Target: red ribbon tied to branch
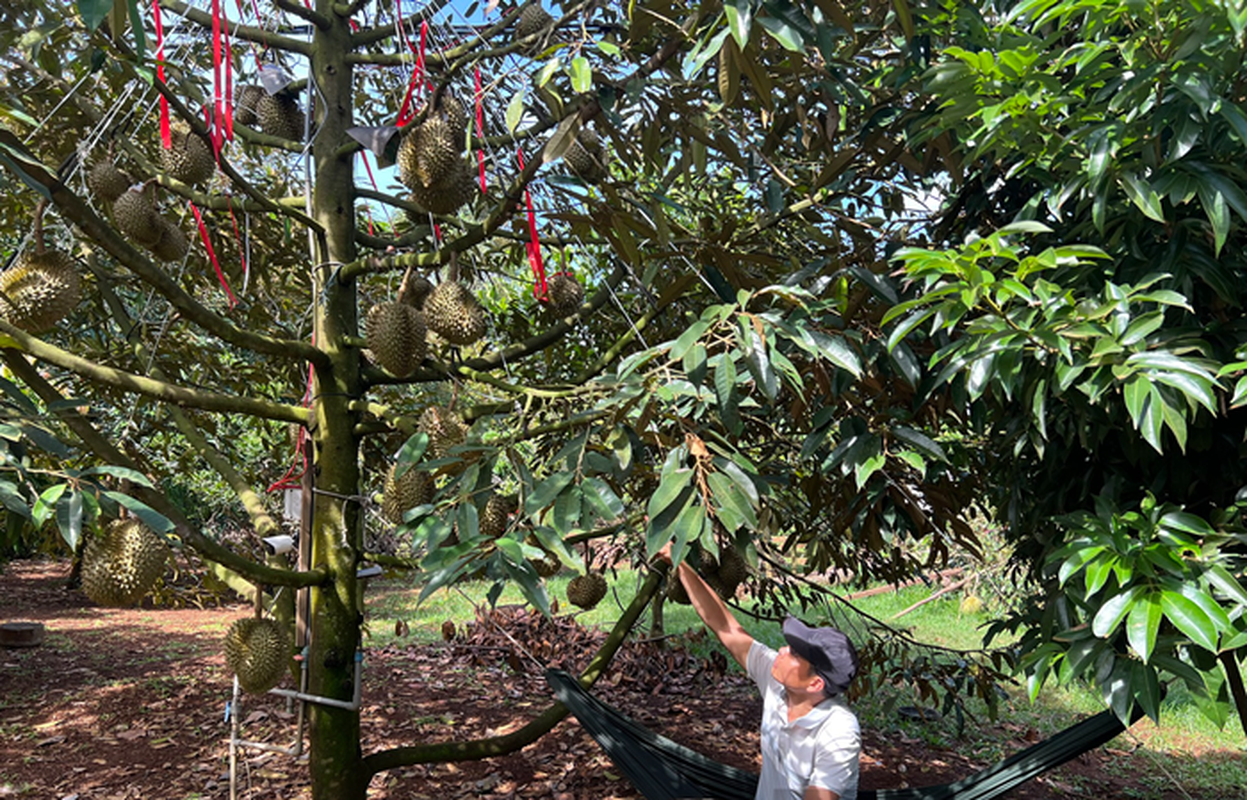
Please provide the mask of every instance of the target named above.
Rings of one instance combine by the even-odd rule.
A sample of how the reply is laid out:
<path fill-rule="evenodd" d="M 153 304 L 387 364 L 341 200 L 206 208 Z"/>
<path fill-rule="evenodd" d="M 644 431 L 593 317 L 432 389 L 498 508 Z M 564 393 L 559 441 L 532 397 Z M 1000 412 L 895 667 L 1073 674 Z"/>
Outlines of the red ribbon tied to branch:
<path fill-rule="evenodd" d="M 526 243 L 526 250 L 530 265 L 533 272 L 535 283 L 533 292 L 535 297 L 542 302 L 548 302 L 548 294 L 547 283 L 538 236 L 533 206 L 529 189 L 526 184 L 524 192 L 530 241 Z M 525 169 L 522 148 L 517 148 L 517 159 L 521 172 Z"/>

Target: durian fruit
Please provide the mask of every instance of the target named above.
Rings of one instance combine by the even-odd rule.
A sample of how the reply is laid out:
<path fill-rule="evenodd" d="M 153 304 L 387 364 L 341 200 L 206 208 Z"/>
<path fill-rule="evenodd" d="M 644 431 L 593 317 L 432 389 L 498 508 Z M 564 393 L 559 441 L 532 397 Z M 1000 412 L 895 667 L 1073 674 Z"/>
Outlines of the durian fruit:
<path fill-rule="evenodd" d="M 283 92 L 273 95 L 263 92 L 257 100 L 255 112 L 260 128 L 264 133 L 284 139 L 302 142 L 304 136 L 305 116 L 298 104 L 296 94 Z"/>
<path fill-rule="evenodd" d="M 459 158 L 445 183 L 430 187 L 418 186 L 411 187 L 410 200 L 423 210 L 440 215 L 451 214 L 474 200 L 478 192 L 477 179 L 467 162 Z M 421 220 L 412 220 L 418 224 Z"/>
<path fill-rule="evenodd" d="M 240 87 L 237 93 L 233 120 L 236 122 L 251 127 L 255 126 L 258 120 L 257 111 L 260 100 L 266 93 L 262 86 L 254 84 L 248 84 Z"/>
<path fill-rule="evenodd" d="M 178 225 L 173 222 L 157 215 L 158 225 L 161 230 L 161 236 L 156 245 L 150 248 L 152 254 L 162 261 L 173 262 L 178 262 L 185 258 L 189 250 L 189 241 Z"/>
<path fill-rule="evenodd" d="M 605 150 L 597 134 L 590 128 L 582 128 L 577 135 L 577 139 L 564 153 L 564 161 L 572 172 L 586 182 L 596 183 L 606 176 Z"/>
<path fill-rule="evenodd" d="M 87 185 L 92 194 L 98 199 L 104 202 L 112 203 L 127 191 L 132 182 L 129 176 L 115 166 L 110 159 L 99 160 L 88 172 L 86 178 Z"/>
<path fill-rule="evenodd" d="M 594 608 L 602 599 L 607 591 L 607 582 L 602 574 L 595 572 L 589 572 L 572 579 L 567 586 L 567 600 L 578 607 L 586 610 Z"/>
<path fill-rule="evenodd" d="M 135 243 L 146 248 L 155 247 L 159 242 L 164 230 L 149 191 L 145 188 L 131 188 L 122 194 L 113 204 L 113 218 L 118 230 Z"/>
<path fill-rule="evenodd" d="M 241 689 L 252 694 L 262 694 L 275 687 L 282 679 L 286 671 L 291 654 L 290 640 L 284 627 L 274 619 L 249 617 L 236 620 L 231 626 L 225 637 L 224 650 L 227 667 L 237 678 Z"/>
<path fill-rule="evenodd" d="M 983 602 L 976 594 L 972 593 L 964 596 L 960 602 L 959 607 L 960 613 L 970 615 L 979 613 L 983 608 Z"/>
<path fill-rule="evenodd" d="M 720 564 L 716 574 L 719 582 L 730 595 L 734 595 L 736 589 L 748 576 L 748 567 L 746 562 L 734 548 L 726 547 L 721 552 Z"/>
<path fill-rule="evenodd" d="M 450 454 L 450 450 L 466 441 L 468 426 L 451 410 L 431 405 L 421 415 L 417 427 L 429 437 L 429 449 L 434 458 L 447 458 Z"/>
<path fill-rule="evenodd" d="M 172 126 L 172 143 L 170 148 L 161 150 L 161 160 L 164 171 L 171 177 L 190 185 L 200 184 L 210 179 L 215 172 L 216 164 L 211 148 L 183 121 L 177 121 Z"/>
<path fill-rule="evenodd" d="M 515 32 L 515 39 L 518 41 L 543 31 L 553 22 L 553 17 L 542 8 L 540 2 L 535 2 L 525 7 L 521 13 L 517 22 Z"/>
<path fill-rule="evenodd" d="M 471 345 L 485 334 L 486 326 L 483 309 L 469 290 L 457 281 L 450 280 L 438 284 L 424 301 L 423 309 L 428 328 L 449 342 L 456 345 Z"/>
<path fill-rule="evenodd" d="M 469 121 L 467 111 L 461 102 L 453 96 L 444 93 L 440 100 L 439 112 L 444 116 L 451 133 L 459 142 L 464 141 Z"/>
<path fill-rule="evenodd" d="M 584 291 L 574 276 L 567 272 L 558 272 L 551 276 L 547 283 L 548 308 L 557 317 L 564 318 L 577 312 L 584 301 Z"/>
<path fill-rule="evenodd" d="M 41 251 L 36 250 L 23 253 L 12 267 L 0 274 L 0 317 L 15 326 L 31 333 L 37 333 L 51 329 L 76 307 L 81 297 L 79 272 L 71 257 L 62 251 L 45 249 Z"/>
<path fill-rule="evenodd" d="M 136 519 L 128 518 L 111 522 L 100 535 L 91 539 L 84 550 L 82 562 L 82 587 L 87 596 L 99 605 L 116 607 L 133 605 L 141 599 L 164 573 L 170 552 L 165 540 Z"/>
<path fill-rule="evenodd" d="M 365 322 L 365 334 L 368 348 L 372 351 L 378 363 L 395 376 L 404 377 L 412 373 L 424 359 L 427 348 L 426 336 L 427 330 L 423 315 L 414 307 L 405 303 L 386 302 L 375 305 L 369 310 Z"/>
<path fill-rule="evenodd" d="M 435 492 L 435 485 L 432 476 L 428 473 L 411 468 L 399 478 L 395 479 L 396 465 L 388 471 L 383 490 L 382 512 L 385 518 L 396 525 L 402 522 L 404 511 L 431 502 Z"/>
<path fill-rule="evenodd" d="M 491 491 L 479 520 L 479 531 L 482 536 L 491 539 L 496 538 L 506 532 L 509 516 L 516 508 L 516 499 L 514 495 L 501 495 Z"/>
<path fill-rule="evenodd" d="M 691 605 L 691 601 L 674 568 L 669 575 L 668 579 L 666 595 L 667 599 L 675 603 L 682 605 Z"/>
<path fill-rule="evenodd" d="M 444 115 L 435 113 L 430 115 L 419 127 L 415 139 L 416 149 L 415 172 L 421 186 L 426 188 L 445 185 L 453 176 L 456 165 L 462 161 L 460 154 L 462 142 L 461 135 L 458 139 Z"/>

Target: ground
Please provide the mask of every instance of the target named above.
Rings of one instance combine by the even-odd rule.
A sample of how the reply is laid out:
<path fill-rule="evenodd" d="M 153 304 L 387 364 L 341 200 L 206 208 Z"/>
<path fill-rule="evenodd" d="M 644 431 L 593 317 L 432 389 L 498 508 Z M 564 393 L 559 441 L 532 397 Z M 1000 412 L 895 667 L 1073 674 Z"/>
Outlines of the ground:
<path fill-rule="evenodd" d="M 65 586 L 66 562 L 19 561 L 0 572 L 0 622 L 35 621 L 46 624 L 47 639 L 38 647 L 0 649 L 0 796 L 75 800 L 229 798 L 229 727 L 225 715 L 232 688 L 218 645 L 227 625 L 250 610 L 242 605 L 197 609 L 101 609 Z M 366 655 L 362 718 L 364 752 L 431 741 L 468 740 L 515 730 L 547 707 L 551 699 L 537 662 L 576 669 L 595 636 L 562 616 L 552 623 L 517 609 L 504 609 L 499 617 L 456 628 L 452 640 L 438 645 L 374 647 Z M 756 769 L 759 702 L 753 689 L 712 662 L 699 662 L 677 647 L 646 643 L 628 645 L 594 692 L 650 727 L 735 767 Z M 490 760 L 403 768 L 376 777 L 369 796 L 386 800 L 550 798 L 557 800 L 629 800 L 640 797 L 572 718 L 518 753 Z M 864 731 L 863 788 L 919 786 L 955 781 L 987 765 L 972 753 L 937 750 L 896 731 Z M 1178 799 L 1184 795 L 1148 793 L 1141 784 L 1121 779 L 1120 760 L 1138 757 L 1111 747 L 1097 750 L 1006 795 L 1013 800 L 1061 797 Z M 307 798 L 305 765 L 289 756 L 244 749 L 237 768 L 238 798 Z M 297 721 L 283 699 L 245 697 L 239 708 L 242 739 L 291 745 Z M 1021 749 L 1034 734 L 1002 724 L 1002 731 Z"/>

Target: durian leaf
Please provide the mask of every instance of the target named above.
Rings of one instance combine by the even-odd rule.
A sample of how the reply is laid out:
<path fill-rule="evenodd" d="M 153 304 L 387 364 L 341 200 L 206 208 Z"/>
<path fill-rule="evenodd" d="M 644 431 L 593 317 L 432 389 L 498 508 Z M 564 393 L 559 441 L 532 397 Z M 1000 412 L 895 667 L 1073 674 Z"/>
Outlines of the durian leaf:
<path fill-rule="evenodd" d="M 114 0 L 77 0 L 76 5 L 85 25 L 89 31 L 95 31 L 108 16 L 114 5 Z"/>
<path fill-rule="evenodd" d="M 402 477 L 426 452 L 429 442 L 428 433 L 421 431 L 410 436 L 400 449 L 396 457 L 395 478 Z"/>
<path fill-rule="evenodd" d="M 165 534 L 172 532 L 175 528 L 173 522 L 163 515 L 138 499 L 117 491 L 104 491 L 104 496 L 132 512 L 145 525 L 156 533 Z"/>
<path fill-rule="evenodd" d="M 550 476 L 537 486 L 534 490 L 525 500 L 525 512 L 530 515 L 534 514 L 552 503 L 575 476 L 569 472 L 561 472 Z"/>
<path fill-rule="evenodd" d="M 137 56 L 140 61 L 144 60 L 146 45 L 145 30 L 138 0 L 128 0 L 130 26 L 134 33 L 135 39 L 135 51 Z"/>
<path fill-rule="evenodd" d="M 664 544 L 672 540 L 673 533 L 679 533 L 673 529 L 674 524 L 691 502 L 695 492 L 691 483 L 686 483 L 683 488 L 671 502 L 667 503 L 661 514 L 650 516 L 649 525 L 646 538 L 647 558 L 652 558 Z M 683 539 L 673 545 L 673 551 L 680 548 L 687 539 Z M 684 470 L 690 474 L 692 470 Z"/>
<path fill-rule="evenodd" d="M 25 518 L 30 519 L 31 512 L 24 498 L 16 485 L 8 481 L 0 481 L 0 502 L 8 511 Z"/>
<path fill-rule="evenodd" d="M 469 542 L 480 538 L 479 525 L 479 513 L 474 503 L 468 502 L 462 502 L 459 506 L 456 516 L 456 523 L 460 541 Z"/>
<path fill-rule="evenodd" d="M 51 193 L 46 186 L 33 178 L 9 157 L 8 153 L 0 152 L 0 162 L 31 188 L 48 200 L 52 199 Z M 16 341 L 7 335 L 0 335 L 0 346 L 21 349 Z M 12 152 L 12 149 L 0 144 L 0 147 Z"/>
<path fill-rule="evenodd" d="M 752 0 L 725 0 L 724 9 L 730 31 L 737 44 L 742 50 L 748 45 L 753 15 L 753 5 Z"/>
<path fill-rule="evenodd" d="M 757 517 L 749 498 L 742 492 L 736 482 L 726 475 L 716 472 L 709 475 L 707 480 L 712 491 L 717 506 L 752 529 L 757 528 Z"/>
<path fill-rule="evenodd" d="M 57 484 L 44 490 L 32 508 L 32 522 L 36 529 L 42 527 L 54 512 L 56 504 L 65 491 L 69 488 L 67 484 Z"/>
<path fill-rule="evenodd" d="M 421 604 L 425 599 L 444 586 L 448 585 L 459 577 L 471 556 L 463 556 L 435 570 L 422 590 L 417 600 L 417 605 Z"/>
<path fill-rule="evenodd" d="M 621 500 L 606 482 L 598 478 L 592 477 L 583 480 L 582 487 L 585 497 L 593 506 L 602 519 L 606 521 L 623 518 L 625 512 L 625 508 Z"/>
<path fill-rule="evenodd" d="M 543 163 L 551 163 L 564 156 L 567 151 L 576 143 L 580 125 L 579 114 L 571 114 L 560 122 L 554 133 L 544 146 L 542 153 Z"/>
<path fill-rule="evenodd" d="M 514 133 L 521 121 L 525 109 L 526 89 L 522 87 L 513 96 L 508 105 L 505 114 L 505 119 L 507 127 L 509 133 Z"/>
<path fill-rule="evenodd" d="M 503 564 L 512 579 L 518 584 L 525 598 L 537 608 L 547 617 L 551 614 L 549 599 L 544 587 L 534 568 L 526 561 L 516 565 L 504 560 Z"/>
<path fill-rule="evenodd" d="M 582 494 L 580 486 L 570 485 L 555 499 L 551 522 L 559 533 L 566 535 L 579 527 L 581 520 Z"/>
<path fill-rule="evenodd" d="M 592 86 L 592 69 L 587 59 L 581 55 L 572 60 L 569 66 L 569 74 L 571 81 L 573 90 L 579 93 L 585 93 L 591 90 Z"/>
<path fill-rule="evenodd" d="M 63 538 L 70 550 L 76 552 L 82 533 L 83 511 L 83 496 L 81 492 L 72 491 L 62 496 L 56 507 L 56 516 L 58 527 Z"/>
<path fill-rule="evenodd" d="M 540 525 L 534 527 L 533 534 L 542 545 L 550 552 L 556 555 L 563 564 L 572 569 L 581 569 L 583 565 L 581 559 L 567 547 L 562 537 L 550 526 Z"/>
<path fill-rule="evenodd" d="M 25 393 L 13 382 L 0 377 L 0 390 L 9 397 L 27 413 L 31 415 L 37 415 L 39 412 L 37 407 Z"/>
<path fill-rule="evenodd" d="M 81 476 L 102 475 L 109 475 L 148 488 L 154 488 L 153 484 L 146 475 L 136 470 L 124 467 L 112 465 L 99 465 L 82 471 Z"/>

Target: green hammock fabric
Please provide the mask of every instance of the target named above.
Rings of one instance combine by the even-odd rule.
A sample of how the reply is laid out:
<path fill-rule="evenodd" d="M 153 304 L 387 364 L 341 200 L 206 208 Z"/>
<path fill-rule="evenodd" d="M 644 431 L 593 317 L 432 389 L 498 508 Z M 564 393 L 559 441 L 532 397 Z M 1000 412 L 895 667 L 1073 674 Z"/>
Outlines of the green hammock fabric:
<path fill-rule="evenodd" d="M 547 670 L 546 677 L 560 702 L 564 703 L 617 766 L 648 800 L 753 800 L 758 778 L 755 774 L 724 765 L 653 732 L 588 693 L 573 675 L 561 670 Z M 1074 725 L 982 771 L 954 783 L 920 788 L 859 790 L 859 800 L 990 800 L 1034 777 L 1111 740 L 1126 729 L 1113 712 L 1107 710 Z M 1136 709 L 1132 722 L 1142 714 Z"/>

